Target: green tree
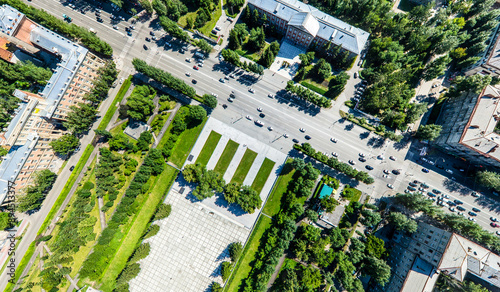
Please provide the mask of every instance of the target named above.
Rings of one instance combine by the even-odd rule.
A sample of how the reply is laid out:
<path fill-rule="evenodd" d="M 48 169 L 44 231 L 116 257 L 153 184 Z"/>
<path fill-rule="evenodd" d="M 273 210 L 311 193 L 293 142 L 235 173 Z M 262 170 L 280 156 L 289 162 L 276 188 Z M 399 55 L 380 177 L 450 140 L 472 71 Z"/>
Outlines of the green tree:
<path fill-rule="evenodd" d="M 201 97 L 203 98 L 203 102 L 209 107 L 213 109 L 217 107 L 218 102 L 216 97 L 213 96 L 208 94 L 205 94 Z"/>
<path fill-rule="evenodd" d="M 330 64 L 324 59 L 320 59 L 314 66 L 312 69 L 313 74 L 320 80 L 322 81 L 326 79 L 331 76 L 331 73 L 332 69 Z"/>
<path fill-rule="evenodd" d="M 451 61 L 451 58 L 447 55 L 446 55 L 436 59 L 430 63 L 426 66 L 424 74 L 421 76 L 427 81 L 429 81 L 440 76 L 444 74 L 446 68 Z"/>
<path fill-rule="evenodd" d="M 150 1 L 148 0 L 139 0 L 139 3 L 142 8 L 149 14 L 152 14 L 154 10 L 153 11 L 153 7 Z"/>
<path fill-rule="evenodd" d="M 241 255 L 243 248 L 241 242 L 234 242 L 229 245 L 229 252 L 231 259 L 232 262 L 234 263 L 238 260 Z"/>
<path fill-rule="evenodd" d="M 221 276 L 224 282 L 225 281 L 229 278 L 229 277 L 231 273 L 232 267 L 233 269 L 233 264 L 229 262 L 226 261 L 221 264 Z"/>
<path fill-rule="evenodd" d="M 409 105 L 406 114 L 405 123 L 409 124 L 414 122 L 418 120 L 427 110 L 428 103 L 424 102 L 425 103 L 413 103 Z"/>
<path fill-rule="evenodd" d="M 496 190 L 500 190 L 500 174 L 490 171 L 480 171 L 476 173 L 476 178 L 478 183 L 483 186 L 487 188 L 491 188 Z"/>
<path fill-rule="evenodd" d="M 196 41 L 196 44 L 203 52 L 207 54 L 211 52 L 212 51 L 212 47 L 207 41 L 203 39 L 200 39 Z"/>
<path fill-rule="evenodd" d="M 65 134 L 59 138 L 50 142 L 49 144 L 54 152 L 58 153 L 62 155 L 66 156 L 77 148 L 79 144 L 79 140 L 76 136 L 69 134 Z"/>
<path fill-rule="evenodd" d="M 128 108 L 127 113 L 131 118 L 137 120 L 142 121 L 146 121 L 148 117 L 152 114 L 155 107 L 153 100 L 153 98 L 156 93 L 150 86 L 144 85 L 142 86 L 136 86 L 131 94 L 127 99 L 127 103 L 126 104 Z"/>
<path fill-rule="evenodd" d="M 137 145 L 137 148 L 141 151 L 145 151 L 149 150 L 149 145 L 151 144 L 153 137 L 153 136 L 149 131 L 145 131 L 141 133 L 136 145 Z"/>
<path fill-rule="evenodd" d="M 205 109 L 201 106 L 197 105 L 193 106 L 191 106 L 189 110 L 189 114 L 186 118 L 187 122 L 193 127 L 198 125 L 207 117 L 207 113 Z"/>
<path fill-rule="evenodd" d="M 12 227 L 13 225 L 13 220 L 10 220 L 10 216 L 8 212 L 0 212 L 0 230 L 4 230 Z"/>
<path fill-rule="evenodd" d="M 315 53 L 314 51 L 310 51 L 305 54 L 299 54 L 299 58 L 301 62 L 301 67 L 305 67 L 310 65 L 314 59 L 315 55 Z"/>
<path fill-rule="evenodd" d="M 252 28 L 250 32 L 249 44 L 253 46 L 258 49 L 264 47 L 265 43 L 265 35 L 264 30 L 260 27 L 256 27 L 258 28 Z"/>
<path fill-rule="evenodd" d="M 383 260 L 371 256 L 367 258 L 367 259 L 363 269 L 363 273 L 370 276 L 379 284 L 383 287 L 389 281 L 391 274 L 391 269 L 389 265 Z"/>
<path fill-rule="evenodd" d="M 210 285 L 211 292 L 223 292 L 223 289 L 220 284 L 216 282 L 212 282 L 211 287 Z"/>
<path fill-rule="evenodd" d="M 70 111 L 69 111 L 65 122 L 63 122 L 63 125 L 74 134 L 79 134 L 84 132 L 88 130 L 95 119 L 97 111 L 96 107 L 86 103 L 80 103 L 76 106 L 70 106 Z"/>
<path fill-rule="evenodd" d="M 333 212 L 338 204 L 338 202 L 332 196 L 328 196 L 323 198 L 320 200 L 321 207 L 325 209 L 325 211 L 329 213 Z"/>
<path fill-rule="evenodd" d="M 418 225 L 415 221 L 409 218 L 405 215 L 401 213 L 397 212 L 391 212 L 391 213 L 388 218 L 388 221 L 395 226 L 397 230 L 403 230 L 409 232 L 409 233 L 413 233 L 417 231 Z"/>
<path fill-rule="evenodd" d="M 382 219 L 379 213 L 377 212 L 372 211 L 368 209 L 364 209 L 361 213 L 363 216 L 362 220 L 361 218 L 360 221 L 360 222 L 366 226 L 373 227 L 371 226 L 376 226 Z"/>
<path fill-rule="evenodd" d="M 440 134 L 442 129 L 442 125 L 431 124 L 427 124 L 429 125 L 424 125 L 419 127 L 417 134 L 418 139 L 423 140 L 433 141 L 437 138 L 438 138 Z"/>
<path fill-rule="evenodd" d="M 8 150 L 5 148 L 0 146 L 0 157 L 2 157 L 8 154 Z"/>
<path fill-rule="evenodd" d="M 365 245 L 367 254 L 374 257 L 379 259 L 386 256 L 386 251 L 384 242 L 382 239 L 378 238 L 373 235 L 368 235 L 367 238 Z"/>

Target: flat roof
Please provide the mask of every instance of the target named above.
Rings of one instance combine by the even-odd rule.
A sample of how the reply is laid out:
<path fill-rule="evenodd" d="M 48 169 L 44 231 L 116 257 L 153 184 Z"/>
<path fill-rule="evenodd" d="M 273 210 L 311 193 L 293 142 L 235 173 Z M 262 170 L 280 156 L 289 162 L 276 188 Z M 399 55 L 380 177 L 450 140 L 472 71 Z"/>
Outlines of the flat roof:
<path fill-rule="evenodd" d="M 0 6 L 0 31 L 8 35 L 13 35 L 17 28 L 20 22 L 24 16 L 24 14 L 23 14 L 14 8 L 8 5 L 4 4 L 5 5 Z"/>
<path fill-rule="evenodd" d="M 401 290 L 403 292 L 432 292 L 435 284 L 439 276 L 440 275 L 436 273 L 436 269 L 430 264 L 423 260 L 417 255 L 412 267 L 408 273 L 403 286 Z"/>
<path fill-rule="evenodd" d="M 273 14 L 280 18 L 290 22 L 297 13 L 306 12 L 312 14 L 319 25 L 319 29 L 316 29 L 316 25 L 310 23 L 306 26 L 309 30 L 318 31 L 315 35 L 342 47 L 343 48 L 356 54 L 360 54 L 367 42 L 370 34 L 363 30 L 350 25 L 342 21 L 323 12 L 312 6 L 296 0 L 248 0 L 249 3 L 266 11 L 271 14 Z M 297 21 L 295 20 L 290 24 L 292 25 Z"/>
<path fill-rule="evenodd" d="M 492 86 L 488 85 L 483 91 L 477 99 L 475 107 L 463 132 L 459 142 L 460 143 L 486 156 L 494 159 L 500 162 L 500 149 L 498 149 L 500 144 L 500 135 L 494 132 L 497 121 L 500 121 L 500 94 L 497 89 Z"/>

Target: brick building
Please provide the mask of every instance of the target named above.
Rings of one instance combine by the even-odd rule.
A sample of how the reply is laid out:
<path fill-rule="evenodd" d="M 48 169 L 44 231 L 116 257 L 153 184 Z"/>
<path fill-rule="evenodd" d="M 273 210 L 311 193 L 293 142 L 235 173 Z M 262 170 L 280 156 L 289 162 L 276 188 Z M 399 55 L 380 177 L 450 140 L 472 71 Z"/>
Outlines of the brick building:
<path fill-rule="evenodd" d="M 327 43 L 339 46 L 344 50 L 348 51 L 354 56 L 361 54 L 369 38 L 369 33 L 358 28 L 354 27 L 311 6 L 296 0 L 249 0 L 248 5 L 252 10 L 255 9 L 261 14 L 265 14 L 269 23 L 275 26 L 289 40 L 299 46 L 307 48 L 324 48 Z"/>
<path fill-rule="evenodd" d="M 4 199 L 7 188 L 7 181 L 14 181 L 16 190 L 20 189 L 29 184 L 32 176 L 37 170 L 48 169 L 57 172 L 63 161 L 53 153 L 49 143 L 66 133 L 61 124 L 66 118 L 71 106 L 83 102 L 85 95 L 91 91 L 99 70 L 105 63 L 85 48 L 35 23 L 17 10 L 7 5 L 2 5 L 0 9 L 0 58 L 12 63 L 19 59 L 12 56 L 29 56 L 53 67 L 53 73 L 47 84 L 39 94 L 18 90 L 12 94 L 20 100 L 19 106 L 7 127 L 0 130 L 0 145 L 9 148 L 9 152 L 0 166 L 0 203 Z"/>

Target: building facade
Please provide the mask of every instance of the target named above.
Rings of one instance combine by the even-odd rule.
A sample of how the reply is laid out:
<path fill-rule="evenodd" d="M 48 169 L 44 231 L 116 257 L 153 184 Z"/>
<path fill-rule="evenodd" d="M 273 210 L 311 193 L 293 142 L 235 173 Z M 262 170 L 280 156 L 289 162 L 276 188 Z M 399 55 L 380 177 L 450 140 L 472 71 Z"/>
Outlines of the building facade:
<path fill-rule="evenodd" d="M 355 56 L 361 54 L 366 45 L 369 37 L 369 33 L 358 28 L 354 27 L 315 8 L 302 2 L 295 0 L 249 0 L 248 5 L 252 10 L 256 9 L 261 14 L 265 14 L 269 23 L 278 29 L 277 30 L 284 34 L 286 39 L 299 46 L 307 48 L 311 47 L 322 48 L 329 44 L 339 46 L 344 50 L 348 51 Z"/>
<path fill-rule="evenodd" d="M 470 93 L 464 94 L 459 97 L 447 100 L 436 123 L 442 126 L 441 135 L 434 141 L 435 145 L 447 152 L 463 158 L 477 165 L 500 167 L 500 151 L 499 147 L 500 143 L 500 132 L 497 128 L 497 124 L 500 119 L 500 104 L 499 106 L 500 93 L 494 86 L 487 86 L 480 94 Z"/>
<path fill-rule="evenodd" d="M 0 130 L 0 146 L 8 148 L 9 152 L 0 166 L 0 203 L 4 200 L 7 189 L 7 181 L 14 181 L 17 192 L 29 184 L 33 175 L 37 170 L 50 169 L 56 173 L 64 161 L 54 153 L 50 146 L 50 142 L 66 134 L 61 124 L 66 120 L 71 106 L 85 101 L 85 95 L 91 92 L 94 82 L 98 78 L 99 70 L 106 63 L 85 48 L 35 23 L 15 9 L 7 5 L 2 5 L 0 10 L 0 45 L 9 43 L 8 50 L 12 54 L 4 53 L 0 47 L 0 56 L 4 61 L 13 62 L 18 59 L 12 56 L 29 56 L 49 64 L 54 68 L 52 76 L 39 94 L 35 94 L 25 91 L 15 90 L 13 95 L 19 99 L 19 106 L 7 127 Z"/>

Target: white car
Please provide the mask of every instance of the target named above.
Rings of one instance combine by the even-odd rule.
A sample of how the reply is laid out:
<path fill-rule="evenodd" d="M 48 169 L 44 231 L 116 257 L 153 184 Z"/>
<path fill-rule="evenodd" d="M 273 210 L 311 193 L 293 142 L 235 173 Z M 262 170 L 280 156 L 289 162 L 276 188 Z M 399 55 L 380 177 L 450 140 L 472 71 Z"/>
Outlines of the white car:
<path fill-rule="evenodd" d="M 268 128 L 269 131 L 273 131 L 273 129 L 270 125 Z"/>
<path fill-rule="evenodd" d="M 332 152 L 332 156 L 337 157 L 338 157 L 338 154 L 336 152 Z"/>
<path fill-rule="evenodd" d="M 449 207 L 449 209 L 451 212 L 455 212 L 455 208 L 453 207 Z"/>
<path fill-rule="evenodd" d="M 331 141 L 335 143 L 339 142 L 338 141 L 338 140 L 332 137 L 333 138 L 330 138 Z"/>
<path fill-rule="evenodd" d="M 268 97 L 273 98 L 274 98 L 274 95 L 272 94 L 268 94 Z"/>
<path fill-rule="evenodd" d="M 361 157 L 365 157 L 365 154 L 361 153 L 359 153 L 360 158 Z"/>
<path fill-rule="evenodd" d="M 450 174 L 453 174 L 453 171 L 449 169 L 446 169 L 445 171 Z"/>
<path fill-rule="evenodd" d="M 191 76 L 191 73 L 189 72 L 185 72 L 185 75 L 189 77 Z"/>
<path fill-rule="evenodd" d="M 289 137 L 288 134 L 285 133 L 284 132 L 283 137 L 288 138 Z"/>
<path fill-rule="evenodd" d="M 490 220 L 493 222 L 498 222 L 498 219 L 494 217 L 490 217 Z"/>
<path fill-rule="evenodd" d="M 394 189 L 394 186 L 391 184 L 387 184 L 387 187 L 391 189 Z"/>
<path fill-rule="evenodd" d="M 253 120 L 251 116 L 247 115 L 246 118 L 247 119 L 251 121 L 252 120 Z"/>
<path fill-rule="evenodd" d="M 428 160 L 428 163 L 431 165 L 435 165 L 435 162 L 430 160 Z"/>
<path fill-rule="evenodd" d="M 250 88 L 249 91 L 251 93 L 255 93 L 255 90 L 252 88 Z"/>
<path fill-rule="evenodd" d="M 211 93 L 211 95 L 217 98 L 219 96 L 217 94 L 213 93 Z"/>
<path fill-rule="evenodd" d="M 391 156 L 388 158 L 394 161 L 396 161 L 396 158 L 393 156 Z"/>
<path fill-rule="evenodd" d="M 185 61 L 190 63 L 191 61 L 191 59 L 190 58 L 186 58 Z"/>
<path fill-rule="evenodd" d="M 386 158 L 382 155 L 378 155 L 377 157 L 379 160 L 383 160 Z"/>
<path fill-rule="evenodd" d="M 469 217 L 468 220 L 475 222 L 477 220 L 475 218 L 471 217 Z"/>
<path fill-rule="evenodd" d="M 124 79 L 125 78 L 121 78 L 119 82 L 121 85 L 123 83 Z"/>
<path fill-rule="evenodd" d="M 389 174 L 390 172 L 386 169 L 382 171 L 386 174 Z"/>
<path fill-rule="evenodd" d="M 264 110 L 260 107 L 258 107 L 257 110 L 258 112 L 262 112 Z"/>
<path fill-rule="evenodd" d="M 307 131 L 303 128 L 300 128 L 299 130 L 300 132 L 304 132 Z"/>
<path fill-rule="evenodd" d="M 222 30 L 221 29 L 219 26 L 215 26 L 215 28 L 214 29 L 218 31 Z"/>

